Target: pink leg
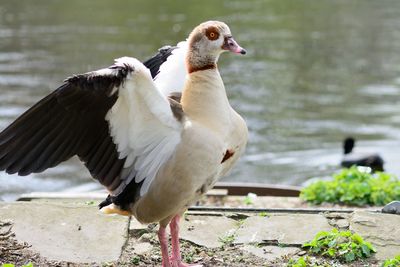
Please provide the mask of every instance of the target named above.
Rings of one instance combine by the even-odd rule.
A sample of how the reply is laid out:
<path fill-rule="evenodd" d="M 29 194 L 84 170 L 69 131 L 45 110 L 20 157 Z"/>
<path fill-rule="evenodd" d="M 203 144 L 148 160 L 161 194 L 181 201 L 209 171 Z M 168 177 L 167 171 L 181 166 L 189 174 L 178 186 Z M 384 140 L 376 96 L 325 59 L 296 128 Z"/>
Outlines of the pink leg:
<path fill-rule="evenodd" d="M 172 254 L 170 259 L 173 267 L 174 267 L 202 266 L 200 265 L 190 265 L 183 263 L 182 262 L 180 251 L 179 238 L 179 229 L 180 215 L 175 215 L 177 216 L 174 216 L 170 223 L 171 236 Z"/>
<path fill-rule="evenodd" d="M 168 244 L 168 242 L 166 234 L 166 228 L 160 225 L 158 233 L 158 236 L 161 248 L 162 258 L 162 267 L 171 267 L 169 259 Z"/>
<path fill-rule="evenodd" d="M 180 217 L 181 216 L 177 215 L 175 216 L 174 216 L 170 223 L 171 236 L 172 254 L 171 260 L 174 262 L 176 262 L 178 265 L 181 264 L 181 258 L 179 240 L 179 225 Z"/>

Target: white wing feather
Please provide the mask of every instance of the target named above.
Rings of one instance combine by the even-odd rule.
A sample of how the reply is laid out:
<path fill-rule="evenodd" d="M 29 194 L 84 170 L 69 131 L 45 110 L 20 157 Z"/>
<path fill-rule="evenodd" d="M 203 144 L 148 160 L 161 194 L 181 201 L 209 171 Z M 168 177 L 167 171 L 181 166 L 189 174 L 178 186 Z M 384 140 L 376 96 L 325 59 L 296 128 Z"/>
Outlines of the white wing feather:
<path fill-rule="evenodd" d="M 185 65 L 185 56 L 188 49 L 188 45 L 187 41 L 183 41 L 177 44 L 178 48 L 172 51 L 171 55 L 167 59 L 164 63 L 160 66 L 159 73 L 155 78 L 155 82 L 157 86 L 164 95 L 168 95 L 173 92 L 182 92 L 184 85 L 186 79 L 187 73 Z"/>
<path fill-rule="evenodd" d="M 181 125 L 175 118 L 170 108 L 168 100 L 153 81 L 149 71 L 142 63 L 133 58 L 124 57 L 116 60 L 116 64 L 127 64 L 132 66 L 134 70 L 119 90 L 119 95 L 117 100 L 113 107 L 107 114 L 106 119 L 110 125 L 110 131 L 121 158 L 127 157 L 121 177 L 125 181 L 111 194 L 115 195 L 119 194 L 128 183 L 134 178 L 136 183 L 143 182 L 139 195 L 144 195 L 161 167 L 167 162 L 174 152 L 177 145 L 180 141 Z"/>

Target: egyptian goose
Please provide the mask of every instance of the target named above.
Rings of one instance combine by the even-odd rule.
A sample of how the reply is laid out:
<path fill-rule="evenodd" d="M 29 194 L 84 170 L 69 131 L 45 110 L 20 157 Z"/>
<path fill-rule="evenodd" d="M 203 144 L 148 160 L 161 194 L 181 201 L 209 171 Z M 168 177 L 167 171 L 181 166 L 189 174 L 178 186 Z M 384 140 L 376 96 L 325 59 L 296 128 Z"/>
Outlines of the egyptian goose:
<path fill-rule="evenodd" d="M 384 161 L 381 156 L 375 153 L 362 154 L 353 152 L 353 150 L 355 143 L 355 139 L 352 137 L 348 137 L 344 140 L 343 145 L 344 153 L 343 158 L 341 162 L 341 166 L 348 168 L 354 165 L 361 166 L 370 167 L 373 172 L 378 171 L 384 171 L 383 164 L 384 166 Z"/>
<path fill-rule="evenodd" d="M 0 133 L 0 170 L 21 175 L 44 171 L 76 155 L 82 160 L 94 178 L 107 188 L 109 195 L 99 206 L 106 213 L 118 213 L 124 215 L 133 215 L 142 223 L 160 222 L 158 234 L 161 246 L 163 266 L 186 266 L 181 260 L 179 248 L 178 226 L 182 213 L 221 177 L 228 172 L 244 150 L 247 140 L 247 128 L 243 119 L 229 104 L 224 85 L 217 67 L 218 58 L 222 52 L 229 51 L 238 54 L 247 53 L 232 37 L 229 27 L 222 22 L 208 21 L 197 26 L 190 34 L 188 40 L 175 47 L 165 47 L 155 56 L 143 64 L 134 58 L 127 57 L 119 58 L 108 68 L 70 77 L 57 89 L 41 100 Z M 171 231 L 172 254 L 169 258 L 166 228 L 169 223 Z"/>

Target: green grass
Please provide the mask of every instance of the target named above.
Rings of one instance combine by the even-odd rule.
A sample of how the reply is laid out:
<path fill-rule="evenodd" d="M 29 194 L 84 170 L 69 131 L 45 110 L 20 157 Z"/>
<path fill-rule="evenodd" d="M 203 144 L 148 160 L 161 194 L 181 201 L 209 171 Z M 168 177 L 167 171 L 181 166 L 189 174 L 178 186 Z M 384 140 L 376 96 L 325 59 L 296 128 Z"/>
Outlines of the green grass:
<path fill-rule="evenodd" d="M 382 267 L 399 267 L 400 265 L 400 254 L 394 257 L 395 258 L 385 260 L 382 265 Z"/>
<path fill-rule="evenodd" d="M 386 204 L 394 200 L 400 199 L 400 180 L 396 177 L 383 172 L 381 173 L 372 174 L 363 172 L 357 169 L 358 168 L 354 166 L 349 169 L 343 169 L 340 173 L 333 175 L 333 180 L 329 181 L 317 181 L 302 189 L 300 194 L 300 198 L 314 204 L 320 204 L 325 202 L 360 206 L 366 205 L 381 206 Z"/>
<path fill-rule="evenodd" d="M 313 240 L 309 242 L 304 244 L 303 247 L 309 249 L 310 252 L 315 255 L 318 255 L 338 260 L 342 262 L 352 262 L 361 259 L 367 258 L 377 251 L 375 249 L 369 242 L 364 241 L 362 237 L 357 234 L 350 231 L 338 231 L 337 229 L 333 229 L 330 231 L 322 231 L 318 233 Z"/>

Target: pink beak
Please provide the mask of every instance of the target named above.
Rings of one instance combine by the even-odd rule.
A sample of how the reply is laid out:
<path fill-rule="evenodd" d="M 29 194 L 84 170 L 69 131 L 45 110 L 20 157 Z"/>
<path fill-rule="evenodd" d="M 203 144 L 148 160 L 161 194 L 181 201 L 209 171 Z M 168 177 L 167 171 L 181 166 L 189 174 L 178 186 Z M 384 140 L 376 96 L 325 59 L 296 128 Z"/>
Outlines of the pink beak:
<path fill-rule="evenodd" d="M 232 36 L 228 37 L 225 37 L 224 44 L 222 45 L 222 49 L 233 52 L 234 53 L 238 54 L 242 54 L 242 55 L 246 54 L 246 50 L 240 46 L 238 44 L 233 38 Z"/>

